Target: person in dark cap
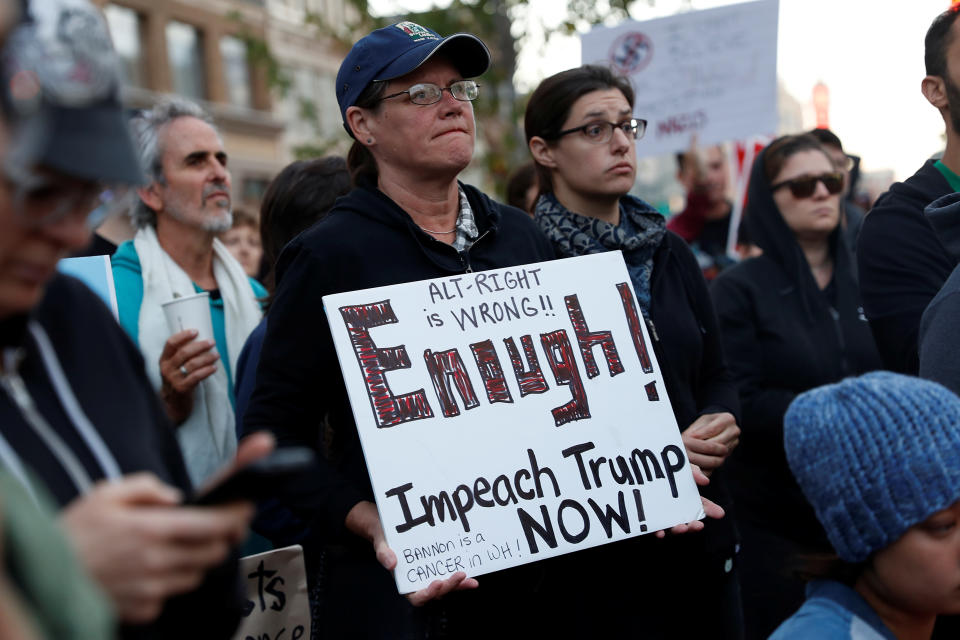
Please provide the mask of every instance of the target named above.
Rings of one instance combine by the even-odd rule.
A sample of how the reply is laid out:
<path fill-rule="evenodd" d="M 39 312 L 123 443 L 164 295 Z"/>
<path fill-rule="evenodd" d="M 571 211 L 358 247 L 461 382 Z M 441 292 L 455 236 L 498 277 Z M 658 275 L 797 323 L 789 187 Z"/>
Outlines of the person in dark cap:
<path fill-rule="evenodd" d="M 939 614 L 960 614 L 960 431 L 960 398 L 938 383 L 887 372 L 876 372 L 805 392 L 792 402 L 784 419 L 784 447 L 790 468 L 828 536 L 836 555 L 808 559 L 807 601 L 774 632 L 771 640 L 812 639 L 828 640 L 930 638 Z"/>
<path fill-rule="evenodd" d="M 277 267 L 277 286 L 256 377 L 256 384 L 244 421 L 245 432 L 271 427 L 280 443 L 308 445 L 317 450 L 323 462 L 306 496 L 288 500 L 303 520 L 323 532 L 323 539 L 305 542 L 306 554 L 323 552 L 321 620 L 326 637 L 428 637 L 442 632 L 458 638 L 500 630 L 504 606 L 519 611 L 523 600 L 518 594 L 531 595 L 534 581 L 520 578 L 522 568 L 484 577 L 484 588 L 456 598 L 449 592 L 478 585 L 461 571 L 406 599 L 400 595 L 389 571 L 397 561 L 386 544 L 367 470 L 322 303 L 327 294 L 541 261 L 553 258 L 551 247 L 525 212 L 496 203 L 474 187 L 457 181 L 474 154 L 475 124 L 472 104 L 481 90 L 475 78 L 486 71 L 491 61 L 487 47 L 473 35 L 461 33 L 445 37 L 412 22 L 402 22 L 372 32 L 356 43 L 340 67 L 335 85 L 344 127 L 354 140 L 347 162 L 356 188 L 338 201 L 328 216 L 292 241 L 282 252 Z M 533 625 L 521 617 L 519 625 Z"/>
<path fill-rule="evenodd" d="M 2 114 L 0 133 L 3 160 L 0 193 L 0 464 L 39 507 L 51 499 L 61 511 L 60 520 L 81 563 L 109 598 L 126 638 L 198 637 L 228 638 L 239 620 L 242 603 L 236 588 L 236 562 L 227 559 L 231 547 L 244 536 L 252 508 L 247 502 L 200 509 L 179 506 L 192 487 L 170 425 L 147 379 L 142 358 L 104 304 L 79 281 L 56 273 L 58 260 L 90 241 L 88 219 L 105 187 L 143 182 L 118 96 L 117 64 L 102 17 L 89 3 L 79 0 L 46 0 L 30 5 L 26 20 L 12 35 L 3 53 Z M 257 437 L 242 449 L 247 461 L 267 452 L 272 439 Z M 90 600 L 78 597 L 77 602 L 56 604 L 65 609 Z"/>

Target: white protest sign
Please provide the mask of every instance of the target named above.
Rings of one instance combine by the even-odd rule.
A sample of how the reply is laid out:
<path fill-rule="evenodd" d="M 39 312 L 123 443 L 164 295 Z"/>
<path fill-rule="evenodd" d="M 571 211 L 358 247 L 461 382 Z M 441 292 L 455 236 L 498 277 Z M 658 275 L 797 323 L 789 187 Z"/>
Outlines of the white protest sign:
<path fill-rule="evenodd" d="M 622 255 L 609 253 L 331 295 L 323 299 L 361 440 L 385 534 L 398 559 L 395 577 L 400 593 L 409 593 L 460 570 L 474 576 L 701 519 L 702 506 Z"/>
<path fill-rule="evenodd" d="M 247 601 L 240 625 L 232 640 L 309 640 L 311 633 L 310 607 L 303 551 L 299 544 L 242 558 L 239 563 L 239 573 L 245 580 Z"/>
<path fill-rule="evenodd" d="M 680 152 L 689 148 L 691 136 L 695 133 L 701 146 L 775 132 L 778 124 L 776 67 L 777 53 L 778 0 L 761 0 L 640 22 L 627 21 L 613 28 L 599 27 L 582 36 L 582 62 L 610 65 L 630 78 L 636 93 L 634 115 L 648 121 L 647 133 L 635 147 L 640 157 Z"/>

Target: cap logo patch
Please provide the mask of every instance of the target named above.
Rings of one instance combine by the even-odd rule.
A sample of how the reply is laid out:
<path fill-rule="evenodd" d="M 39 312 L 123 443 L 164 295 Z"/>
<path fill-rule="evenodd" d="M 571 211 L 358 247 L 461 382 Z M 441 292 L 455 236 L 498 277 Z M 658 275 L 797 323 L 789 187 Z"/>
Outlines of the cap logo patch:
<path fill-rule="evenodd" d="M 395 24 L 395 26 L 403 31 L 415 41 L 430 40 L 435 40 L 439 39 L 436 35 L 432 33 L 427 29 L 415 23 L 406 21 Z"/>

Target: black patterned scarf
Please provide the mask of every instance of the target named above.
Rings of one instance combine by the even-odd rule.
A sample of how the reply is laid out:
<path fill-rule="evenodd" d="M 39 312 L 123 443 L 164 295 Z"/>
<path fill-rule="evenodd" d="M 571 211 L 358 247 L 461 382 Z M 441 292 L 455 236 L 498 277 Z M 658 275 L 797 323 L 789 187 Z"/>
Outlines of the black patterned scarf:
<path fill-rule="evenodd" d="M 561 256 L 570 257 L 619 250 L 623 253 L 643 315 L 648 318 L 651 298 L 651 277 L 654 253 L 662 241 L 666 231 L 666 222 L 662 214 L 644 201 L 629 195 L 620 198 L 620 224 L 616 225 L 594 218 L 571 212 L 558 202 L 551 192 L 540 196 L 535 208 L 535 219 L 541 230 L 546 234 Z"/>

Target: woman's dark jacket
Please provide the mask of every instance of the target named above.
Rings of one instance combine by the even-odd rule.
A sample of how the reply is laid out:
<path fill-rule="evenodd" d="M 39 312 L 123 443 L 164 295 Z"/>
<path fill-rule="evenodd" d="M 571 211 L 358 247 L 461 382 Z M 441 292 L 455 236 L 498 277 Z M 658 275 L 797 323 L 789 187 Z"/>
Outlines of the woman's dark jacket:
<path fill-rule="evenodd" d="M 792 399 L 802 391 L 881 367 L 881 362 L 868 324 L 860 308 L 852 258 L 838 226 L 829 238 L 834 264 L 833 280 L 827 291 L 820 291 L 798 242 L 778 211 L 763 171 L 762 153 L 753 164 L 744 221 L 753 240 L 765 253 L 726 270 L 712 283 L 711 293 L 719 318 L 727 361 L 739 385 L 743 412 L 741 443 L 731 456 L 729 471 L 738 516 L 796 541 L 829 550 L 823 531 L 789 471 L 783 448 L 783 416 Z"/>
<path fill-rule="evenodd" d="M 519 607 L 534 588 L 521 567 L 483 577 L 485 589 L 451 595 L 417 610 L 398 594 L 391 574 L 378 564 L 369 542 L 347 531 L 344 520 L 359 501 L 375 499 L 322 301 L 324 295 L 554 259 L 553 248 L 525 212 L 496 203 L 469 185 L 461 185 L 474 213 L 479 237 L 464 253 L 425 234 L 404 210 L 371 184 L 362 184 L 340 199 L 324 219 L 294 239 L 283 251 L 277 263 L 277 284 L 256 375 L 256 384 L 244 418 L 244 431 L 272 429 L 280 445 L 313 446 L 320 460 L 313 477 L 295 496 L 291 491 L 280 498 L 319 537 L 304 543 L 308 555 L 323 548 L 321 627 L 329 637 L 407 638 L 428 637 L 465 637 L 458 624 L 478 629 L 491 599 L 502 598 L 507 605 Z M 504 579 L 510 584 L 497 586 Z"/>

